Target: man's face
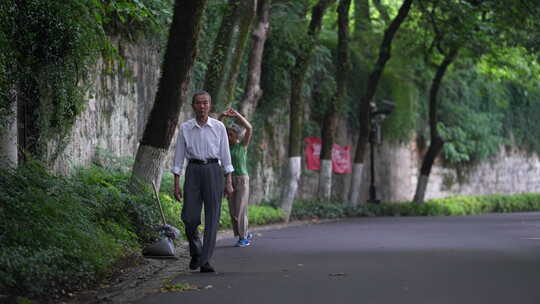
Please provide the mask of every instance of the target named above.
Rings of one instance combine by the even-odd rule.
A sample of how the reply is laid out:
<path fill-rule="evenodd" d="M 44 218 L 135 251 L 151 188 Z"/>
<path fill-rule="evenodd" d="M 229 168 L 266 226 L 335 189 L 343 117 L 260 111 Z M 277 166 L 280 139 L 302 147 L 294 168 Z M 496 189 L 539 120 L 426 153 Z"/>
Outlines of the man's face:
<path fill-rule="evenodd" d="M 208 117 L 211 107 L 211 103 L 209 95 L 205 94 L 201 94 L 203 95 L 199 95 L 195 96 L 192 106 L 193 109 L 197 118 L 202 118 L 204 119 Z"/>

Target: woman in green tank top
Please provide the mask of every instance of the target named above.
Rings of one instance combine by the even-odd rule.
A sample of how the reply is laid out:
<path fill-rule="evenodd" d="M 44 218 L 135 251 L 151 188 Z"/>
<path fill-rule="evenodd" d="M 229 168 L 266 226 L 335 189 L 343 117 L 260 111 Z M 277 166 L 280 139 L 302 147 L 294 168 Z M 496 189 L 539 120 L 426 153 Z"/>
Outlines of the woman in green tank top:
<path fill-rule="evenodd" d="M 248 232 L 248 220 L 247 209 L 249 198 L 249 177 L 247 169 L 247 149 L 251 139 L 252 131 L 252 125 L 239 113 L 233 109 L 229 109 L 220 114 L 218 118 L 220 121 L 227 117 L 234 119 L 236 123 L 231 124 L 227 129 L 232 163 L 234 170 L 232 174 L 233 188 L 233 194 L 228 197 L 229 212 L 234 234 L 239 239 L 235 245 L 236 247 L 245 247 L 251 245 L 252 234 Z"/>

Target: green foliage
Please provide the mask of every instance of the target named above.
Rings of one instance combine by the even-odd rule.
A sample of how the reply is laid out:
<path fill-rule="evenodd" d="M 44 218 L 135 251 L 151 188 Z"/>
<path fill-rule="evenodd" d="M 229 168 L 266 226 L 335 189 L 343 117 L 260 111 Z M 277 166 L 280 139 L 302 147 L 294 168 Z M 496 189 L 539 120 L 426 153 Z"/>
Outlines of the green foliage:
<path fill-rule="evenodd" d="M 118 35 L 133 41 L 142 37 L 163 37 L 172 15 L 172 0 L 141 0 L 105 1 L 95 0 L 89 1 L 77 0 L 59 1 L 37 0 L 23 1 L 8 0 L 0 2 L 0 62 L 0 117 L 2 121 L 13 114 L 10 109 L 16 93 L 18 104 L 26 111 L 24 120 L 27 139 L 23 148 L 30 150 L 34 157 L 44 160 L 46 142 L 51 139 L 64 140 L 77 116 L 83 109 L 86 101 L 84 97 L 91 82 L 89 78 L 91 68 L 97 58 L 103 54 L 105 61 L 120 58 L 108 35 Z M 62 149 L 62 144 L 56 149 Z"/>
<path fill-rule="evenodd" d="M 339 202 L 323 201 L 295 201 L 291 215 L 291 217 L 298 220 L 318 218 L 324 218 L 329 219 L 334 218 L 353 217 L 376 216 L 445 216 L 468 215 L 490 213 L 521 212 L 536 211 L 540 211 L 540 194 L 530 193 L 526 194 L 506 195 L 499 194 L 479 196 L 457 196 L 430 200 L 425 203 L 420 205 L 412 202 L 404 203 L 363 204 L 356 206 L 348 206 Z"/>
<path fill-rule="evenodd" d="M 89 2 L 95 7 L 94 13 L 95 19 L 108 34 L 113 35 L 117 35 L 130 39 L 134 41 L 143 38 L 151 38 L 156 35 L 160 37 L 164 37 L 167 30 L 167 26 L 171 23 L 173 13 L 172 11 L 174 0 L 93 0 Z"/>
<path fill-rule="evenodd" d="M 2 230 L 1 246 L 3 250 L 0 256 L 1 282 L 2 289 L 12 289 L 22 294 L 40 294 L 48 292 L 55 292 L 59 289 L 71 284 L 79 284 L 89 281 L 95 273 L 105 270 L 116 259 L 122 255 L 123 243 L 113 241 L 113 236 L 105 231 L 117 228 L 104 223 L 96 225 L 93 212 L 92 199 L 79 195 L 77 183 L 64 178 L 51 175 L 44 167 L 37 163 L 31 163 L 12 172 L 4 170 L 1 175 L 1 200 L 3 204 L 0 210 Z M 134 241 L 129 231 L 119 232 L 115 231 L 117 236 L 122 234 L 127 237 L 124 241 L 129 244 Z"/>
<path fill-rule="evenodd" d="M 115 170 L 96 167 L 80 170 L 69 178 L 53 175 L 41 163 L 30 162 L 14 170 L 1 169 L 0 176 L 0 225 L 2 233 L 0 237 L 0 289 L 14 294 L 35 295 L 53 294 L 62 289 L 69 289 L 93 282 L 119 259 L 138 250 L 144 245 L 155 240 L 157 236 L 157 227 L 162 223 L 154 197 L 150 191 L 138 196 L 131 195 L 127 189 L 129 174 Z M 179 204 L 173 202 L 169 197 L 162 195 L 161 199 L 169 223 L 181 229 L 179 222 Z"/>
<path fill-rule="evenodd" d="M 414 85 L 413 78 L 410 74 L 408 66 L 411 65 L 403 58 L 397 54 L 395 59 L 388 65 L 381 80 L 379 93 L 377 95 L 377 100 L 385 100 L 394 103 L 395 107 L 394 111 L 383 121 L 382 132 L 384 139 L 393 142 L 397 142 L 404 143 L 409 141 L 416 127 L 418 116 L 418 107 L 419 89 Z"/>
<path fill-rule="evenodd" d="M 318 200 L 296 200 L 293 205 L 293 208 L 291 212 L 291 219 L 300 220 L 310 219 L 327 218 L 340 218 L 346 216 L 344 205 L 336 202 L 330 202 Z"/>
<path fill-rule="evenodd" d="M 262 225 L 280 222 L 284 221 L 284 214 L 282 210 L 272 206 L 256 205 L 249 205 L 248 208 L 248 221 L 249 225 Z M 220 222 L 220 229 L 231 229 L 232 227 L 228 204 L 226 200 L 223 200 L 222 204 Z"/>
<path fill-rule="evenodd" d="M 263 225 L 280 222 L 284 221 L 284 212 L 280 209 L 267 206 L 250 205 L 248 208 L 248 220 L 251 225 Z"/>
<path fill-rule="evenodd" d="M 540 125 L 537 123 L 540 116 L 540 87 L 530 88 L 520 82 L 510 82 L 505 84 L 509 94 L 508 99 L 508 108 L 503 112 L 504 118 L 503 122 L 504 130 L 504 135 L 516 145 L 524 148 L 531 152 L 535 152 L 540 155 Z"/>
<path fill-rule="evenodd" d="M 26 108 L 34 110 L 30 118 L 41 132 L 43 137 L 51 137 L 59 133 L 64 134 L 82 108 L 84 92 L 76 86 L 86 75 L 87 65 L 95 54 L 95 44 L 99 30 L 95 25 L 87 7 L 83 6 L 80 1 L 43 1 L 35 0 L 23 2 L 8 0 L 0 3 L 0 13 L 2 17 L 0 23 L 0 36 L 7 42 L 0 44 L 0 53 L 5 53 L 10 59 L 7 64 L 0 64 L 3 75 L 0 77 L 5 81 L 0 87 L 0 108 L 8 109 L 12 101 L 9 97 L 8 90 L 16 90 L 19 103 L 25 104 Z"/>

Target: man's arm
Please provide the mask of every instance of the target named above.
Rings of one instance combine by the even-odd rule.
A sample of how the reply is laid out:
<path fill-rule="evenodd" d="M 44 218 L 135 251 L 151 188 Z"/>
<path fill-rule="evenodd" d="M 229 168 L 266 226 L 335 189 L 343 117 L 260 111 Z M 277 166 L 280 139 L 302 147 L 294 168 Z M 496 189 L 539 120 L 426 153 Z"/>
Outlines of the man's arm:
<path fill-rule="evenodd" d="M 221 162 L 225 175 L 225 194 L 228 196 L 232 195 L 234 190 L 232 184 L 232 173 L 234 170 L 232 164 L 229 146 L 228 140 L 228 136 L 224 125 L 222 125 L 220 140 L 220 154 Z"/>
<path fill-rule="evenodd" d="M 182 194 L 180 190 L 179 180 L 180 176 L 183 166 L 185 155 L 185 139 L 182 131 L 182 127 L 179 127 L 175 150 L 175 154 L 173 162 L 173 167 L 171 171 L 174 175 L 174 196 L 178 201 L 182 201 Z"/>
<path fill-rule="evenodd" d="M 182 199 L 182 193 L 180 189 L 179 180 L 180 180 L 180 176 L 176 174 L 174 174 L 174 196 L 177 201 L 181 201 Z"/>

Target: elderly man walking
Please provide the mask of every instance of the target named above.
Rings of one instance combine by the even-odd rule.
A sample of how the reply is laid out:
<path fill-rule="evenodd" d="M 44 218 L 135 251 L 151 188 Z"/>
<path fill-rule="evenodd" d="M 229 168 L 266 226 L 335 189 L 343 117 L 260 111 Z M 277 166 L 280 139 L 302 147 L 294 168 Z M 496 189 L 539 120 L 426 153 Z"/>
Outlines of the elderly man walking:
<path fill-rule="evenodd" d="M 196 117 L 181 124 L 178 134 L 172 171 L 174 175 L 174 195 L 177 201 L 182 201 L 182 194 L 180 190 L 179 181 L 185 159 L 187 163 L 184 184 L 184 202 L 182 210 L 182 220 L 185 226 L 186 236 L 188 240 L 191 259 L 189 267 L 192 271 L 200 268 L 200 272 L 216 272 L 210 262 L 215 245 L 220 216 L 221 202 L 224 189 L 227 195 L 232 195 L 233 190 L 231 173 L 234 171 L 231 160 L 226 129 L 223 123 L 208 116 L 211 109 L 211 96 L 206 91 L 199 91 L 194 94 L 192 101 L 192 107 Z M 203 205 L 204 206 L 205 224 L 203 243 L 198 232 Z"/>

